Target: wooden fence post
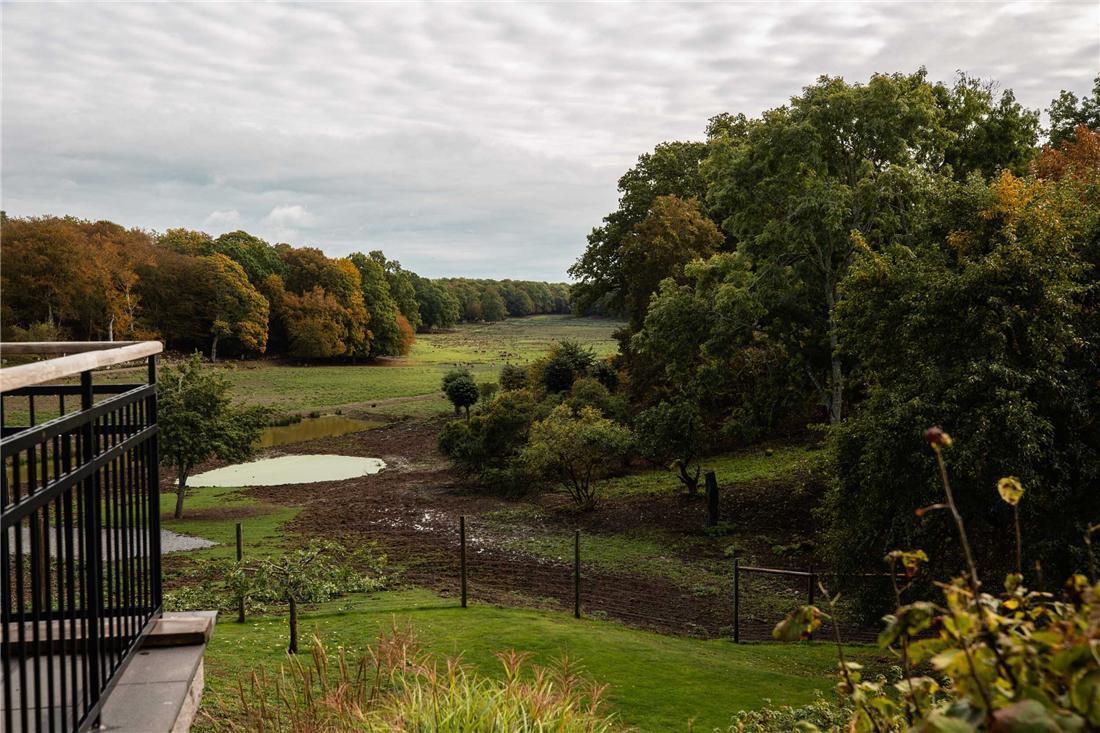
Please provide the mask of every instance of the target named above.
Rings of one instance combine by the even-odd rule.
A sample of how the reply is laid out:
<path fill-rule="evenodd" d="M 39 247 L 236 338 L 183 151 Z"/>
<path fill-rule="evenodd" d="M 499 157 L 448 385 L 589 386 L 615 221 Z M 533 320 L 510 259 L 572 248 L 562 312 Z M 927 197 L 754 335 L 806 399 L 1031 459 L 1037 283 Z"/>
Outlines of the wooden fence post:
<path fill-rule="evenodd" d="M 466 553 L 466 539 L 465 518 L 463 514 L 460 518 L 460 572 L 461 594 L 461 608 L 467 608 L 467 576 Z"/>
<path fill-rule="evenodd" d="M 580 576 L 580 530 L 575 530 L 574 557 L 574 616 L 577 620 L 581 618 L 581 611 L 580 588 L 581 581 Z"/>
<path fill-rule="evenodd" d="M 236 558 L 239 566 L 243 563 L 243 534 L 242 523 L 238 522 L 236 525 Z M 238 594 L 238 623 L 245 623 L 245 597 L 242 589 Z"/>
<path fill-rule="evenodd" d="M 816 576 L 812 562 L 809 569 L 808 586 L 808 605 L 813 607 L 815 599 L 815 594 Z M 812 629 L 808 635 L 809 642 L 813 640 Z"/>
<path fill-rule="evenodd" d="M 733 634 L 735 643 L 739 643 L 740 639 L 739 626 L 739 603 L 740 599 L 739 586 L 739 573 L 740 575 L 739 558 L 734 558 L 734 575 L 733 582 L 734 590 L 733 594 L 734 624 L 734 629 Z"/>
<path fill-rule="evenodd" d="M 707 526 L 714 527 L 719 522 L 719 494 L 715 471 L 707 471 L 705 475 L 708 513 Z"/>

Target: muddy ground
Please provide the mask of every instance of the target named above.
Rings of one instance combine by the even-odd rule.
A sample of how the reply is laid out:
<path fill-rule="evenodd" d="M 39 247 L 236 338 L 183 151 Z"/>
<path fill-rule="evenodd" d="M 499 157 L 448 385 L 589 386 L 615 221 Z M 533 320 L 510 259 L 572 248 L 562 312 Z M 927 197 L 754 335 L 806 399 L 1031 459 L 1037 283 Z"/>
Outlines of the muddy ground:
<path fill-rule="evenodd" d="M 582 561 L 581 599 L 584 614 L 616 618 L 632 625 L 673 633 L 709 636 L 731 634 L 733 620 L 730 536 L 705 532 L 705 501 L 678 493 L 672 475 L 667 495 L 611 498 L 591 512 L 575 513 L 562 493 L 546 492 L 514 501 L 482 494 L 468 478 L 459 475 L 437 449 L 437 435 L 448 418 L 400 421 L 379 429 L 265 450 L 260 456 L 331 453 L 382 458 L 388 467 L 377 475 L 342 481 L 248 489 L 259 500 L 302 508 L 285 530 L 303 540 L 319 537 L 372 542 L 387 555 L 402 582 L 431 588 L 445 595 L 459 594 L 459 516 L 467 517 L 468 595 L 475 601 L 572 610 L 574 597 L 572 555 L 551 560 L 521 550 L 525 535 L 563 534 L 579 528 L 588 544 L 601 538 L 651 529 L 673 534 L 675 540 L 666 553 L 684 566 L 697 567 L 711 578 L 720 577 L 721 587 L 700 588 L 680 578 L 594 566 Z M 801 536 L 813 526 L 810 497 L 790 495 L 783 487 L 763 482 L 722 487 L 721 514 L 726 528 L 743 546 L 745 535 L 762 539 L 748 550 L 757 562 L 792 565 L 792 558 L 770 556 L 770 537 Z M 773 609 L 753 615 L 742 585 L 743 638 L 764 638 L 774 622 Z M 172 477 L 164 476 L 166 490 Z"/>

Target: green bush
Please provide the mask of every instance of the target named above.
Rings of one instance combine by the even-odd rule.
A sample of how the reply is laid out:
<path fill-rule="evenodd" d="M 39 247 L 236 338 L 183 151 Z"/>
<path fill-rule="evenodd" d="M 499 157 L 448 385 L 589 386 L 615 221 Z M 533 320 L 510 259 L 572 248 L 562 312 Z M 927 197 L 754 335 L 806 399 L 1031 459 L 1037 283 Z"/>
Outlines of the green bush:
<path fill-rule="evenodd" d="M 531 424 L 549 410 L 536 402 L 533 395 L 526 390 L 504 391 L 490 402 L 484 404 L 467 422 L 455 421 L 446 425 L 440 435 L 439 448 L 466 474 L 477 476 L 482 486 L 491 492 L 514 496 L 530 488 L 531 484 L 523 467 L 517 460 L 526 443 Z"/>
<path fill-rule="evenodd" d="M 633 436 L 628 428 L 604 417 L 592 407 L 583 407 L 577 415 L 566 405 L 559 405 L 544 419 L 533 424 L 530 431 L 530 439 L 522 454 L 522 461 L 532 475 L 557 484 L 564 488 L 577 506 L 586 509 L 592 508 L 597 500 L 599 481 L 608 475 L 615 464 L 630 452 L 633 442 Z"/>
<path fill-rule="evenodd" d="M 499 384 L 502 390 L 509 391 L 523 389 L 527 386 L 528 378 L 527 370 L 517 365 L 509 364 L 505 364 L 501 370 L 499 378 Z"/>

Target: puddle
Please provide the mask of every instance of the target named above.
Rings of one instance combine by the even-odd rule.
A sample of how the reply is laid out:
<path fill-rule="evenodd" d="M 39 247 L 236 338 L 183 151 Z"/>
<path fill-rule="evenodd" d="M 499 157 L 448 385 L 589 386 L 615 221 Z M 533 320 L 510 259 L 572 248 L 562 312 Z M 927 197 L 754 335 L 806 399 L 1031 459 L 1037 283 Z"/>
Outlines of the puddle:
<path fill-rule="evenodd" d="M 181 534 L 161 529 L 161 553 L 165 554 L 204 548 L 214 546 L 216 543 L 205 538 Z M 116 547 L 115 532 L 105 529 L 101 533 L 101 546 L 110 547 L 110 552 L 119 556 L 140 557 L 147 554 L 144 548 L 139 546 L 123 548 L 121 536 Z M 21 532 L 21 548 L 24 553 L 31 553 L 31 537 L 29 527 L 24 527 Z M 57 557 L 56 532 L 52 530 L 49 535 L 49 557 Z M 81 553 L 80 538 L 74 534 L 72 553 L 73 557 L 79 558 Z M 8 537 L 9 552 L 15 554 L 15 528 L 9 528 Z M 132 541 L 128 536 L 127 541 Z"/>
<path fill-rule="evenodd" d="M 365 431 L 383 426 L 381 422 L 354 419 L 336 415 L 325 415 L 314 418 L 306 418 L 296 423 L 280 426 L 272 426 L 264 429 L 257 444 L 261 448 L 269 448 L 323 438 Z"/>
<path fill-rule="evenodd" d="M 187 485 L 194 487 L 246 487 L 309 483 L 342 480 L 375 474 L 387 466 L 381 459 L 335 455 L 292 455 L 266 459 L 220 468 L 191 477 Z"/>

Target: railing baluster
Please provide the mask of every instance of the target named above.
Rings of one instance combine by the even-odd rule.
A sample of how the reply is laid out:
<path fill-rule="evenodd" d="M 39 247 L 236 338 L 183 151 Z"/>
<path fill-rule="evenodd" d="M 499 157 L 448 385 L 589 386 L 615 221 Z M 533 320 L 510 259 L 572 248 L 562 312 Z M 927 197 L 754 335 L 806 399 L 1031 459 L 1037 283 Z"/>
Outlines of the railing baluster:
<path fill-rule="evenodd" d="M 95 724 L 105 697 L 135 653 L 161 606 L 159 543 L 159 506 L 155 416 L 155 358 L 147 361 L 151 384 L 93 386 L 91 372 L 82 373 L 78 385 L 31 385 L 0 394 L 0 528 L 0 668 L 3 672 L 1 730 L 75 731 Z M 8 398 L 27 399 L 30 426 L 8 426 Z M 57 417 L 42 413 L 38 398 L 57 397 Z M 79 396 L 80 406 L 74 411 L 66 412 L 66 396 Z"/>

